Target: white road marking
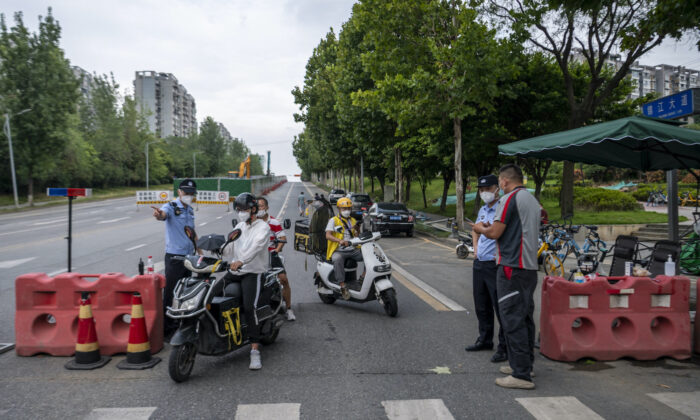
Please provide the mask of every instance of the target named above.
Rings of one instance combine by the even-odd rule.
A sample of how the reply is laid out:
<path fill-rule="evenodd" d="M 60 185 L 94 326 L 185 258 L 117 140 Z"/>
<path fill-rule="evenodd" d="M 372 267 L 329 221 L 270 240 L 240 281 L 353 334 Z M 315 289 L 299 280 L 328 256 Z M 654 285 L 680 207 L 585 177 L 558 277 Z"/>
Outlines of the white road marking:
<path fill-rule="evenodd" d="M 67 268 L 62 269 L 58 270 L 46 274 L 50 277 L 52 277 L 59 274 L 67 272 Z"/>
<path fill-rule="evenodd" d="M 13 343 L 0 343 L 0 354 L 7 352 L 15 348 L 15 344 Z M 2 410 L 0 410 L 0 418 L 2 418 Z"/>
<path fill-rule="evenodd" d="M 28 258 L 13 260 L 4 261 L 0 262 L 0 269 L 8 269 L 17 266 L 34 259 L 38 257 L 31 257 L 29 258 Z"/>
<path fill-rule="evenodd" d="M 646 394 L 650 397 L 693 419 L 698 420 L 700 419 L 700 391 L 694 392 L 675 392 L 653 393 Z"/>
<path fill-rule="evenodd" d="M 62 217 L 62 218 L 50 220 L 42 222 L 33 223 L 32 225 L 35 226 L 40 226 L 49 224 L 53 224 L 61 222 L 67 222 L 67 217 Z"/>
<path fill-rule="evenodd" d="M 126 252 L 141 248 L 146 246 L 148 244 L 142 244 L 138 245 L 125 249 Z"/>
<path fill-rule="evenodd" d="M 426 283 L 416 277 L 392 261 L 392 268 L 398 272 L 409 281 L 424 291 L 444 305 L 453 311 L 467 311 L 466 309 L 453 300 L 449 298 Z"/>
<path fill-rule="evenodd" d="M 128 219 L 131 217 L 123 217 L 121 218 L 114 219 L 108 220 L 104 220 L 97 223 L 100 224 L 112 223 Z"/>
<path fill-rule="evenodd" d="M 281 403 L 279 404 L 239 404 L 236 411 L 235 420 L 265 420 L 269 419 L 284 420 L 298 420 L 300 417 L 300 404 L 296 403 Z"/>
<path fill-rule="evenodd" d="M 286 196 L 284 203 L 276 217 L 276 219 L 278 219 L 279 220 L 284 213 L 285 210 L 288 203 L 288 202 L 291 192 L 293 189 L 290 184 L 290 187 Z"/>
<path fill-rule="evenodd" d="M 533 417 L 539 420 L 557 420 L 565 418 L 568 420 L 603 420 L 603 418 L 585 405 L 575 397 L 571 396 L 564 396 L 560 397 L 545 397 L 523 398 L 515 398 Z"/>
<path fill-rule="evenodd" d="M 454 420 L 454 418 L 445 405 L 442 399 L 424 399 L 422 400 L 400 400 L 382 401 L 381 403 L 384 407 L 388 419 L 393 420 L 424 419 L 447 420 Z"/>
<path fill-rule="evenodd" d="M 219 216 L 215 218 L 218 220 L 220 219 L 223 218 L 223 216 Z"/>
<path fill-rule="evenodd" d="M 202 226 L 204 226 L 209 222 L 203 222 L 199 224 L 200 228 Z"/>
<path fill-rule="evenodd" d="M 149 419 L 157 407 L 119 407 L 115 408 L 100 408 L 94 409 L 84 418 L 87 420 L 118 420 L 127 419 L 134 420 Z"/>

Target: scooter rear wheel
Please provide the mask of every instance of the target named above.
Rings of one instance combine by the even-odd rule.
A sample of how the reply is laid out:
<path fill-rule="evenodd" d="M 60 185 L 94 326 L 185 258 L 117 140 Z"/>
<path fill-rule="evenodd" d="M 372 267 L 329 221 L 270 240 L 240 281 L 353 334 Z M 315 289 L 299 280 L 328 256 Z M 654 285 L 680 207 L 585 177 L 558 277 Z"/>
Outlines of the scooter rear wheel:
<path fill-rule="evenodd" d="M 175 346 L 172 348 L 169 359 L 169 373 L 171 378 L 176 382 L 180 383 L 188 379 L 193 368 L 197 351 L 196 346 L 192 343 L 188 342 L 181 345 Z"/>
<path fill-rule="evenodd" d="M 469 250 L 467 246 L 463 244 L 459 244 L 456 249 L 456 253 L 457 257 L 461 259 L 465 259 L 467 258 L 469 254 Z"/>
<path fill-rule="evenodd" d="M 260 338 L 260 342 L 264 345 L 270 345 L 274 343 L 279 333 L 280 329 L 279 327 L 272 327 L 272 331 L 266 336 Z"/>
<path fill-rule="evenodd" d="M 323 303 L 328 304 L 332 304 L 334 303 L 336 299 L 333 295 L 329 294 L 318 293 L 319 297 Z"/>

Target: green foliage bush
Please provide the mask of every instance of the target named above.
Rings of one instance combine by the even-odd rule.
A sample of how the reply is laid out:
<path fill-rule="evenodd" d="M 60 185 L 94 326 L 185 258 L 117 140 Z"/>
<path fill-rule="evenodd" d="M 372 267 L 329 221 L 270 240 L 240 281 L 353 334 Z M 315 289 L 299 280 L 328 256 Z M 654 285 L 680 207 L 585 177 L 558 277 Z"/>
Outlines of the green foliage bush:
<path fill-rule="evenodd" d="M 633 196 L 623 192 L 615 190 L 609 190 L 601 188 L 574 188 L 574 207 L 578 209 L 593 211 L 631 211 L 639 209 L 639 205 Z"/>

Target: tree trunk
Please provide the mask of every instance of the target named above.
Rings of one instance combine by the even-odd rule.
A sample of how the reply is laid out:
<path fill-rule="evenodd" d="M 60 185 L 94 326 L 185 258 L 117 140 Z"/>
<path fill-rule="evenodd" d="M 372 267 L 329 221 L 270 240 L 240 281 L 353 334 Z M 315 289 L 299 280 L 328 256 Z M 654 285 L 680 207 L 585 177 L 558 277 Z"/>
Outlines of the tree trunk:
<path fill-rule="evenodd" d="M 477 189 L 477 193 L 474 201 L 473 214 L 477 216 L 481 206 L 481 199 Z"/>
<path fill-rule="evenodd" d="M 457 202 L 456 203 L 456 219 L 459 229 L 463 229 L 464 209 L 464 189 L 462 175 L 462 146 L 461 123 L 461 119 L 456 116 L 453 120 L 454 142 L 455 151 L 454 158 L 455 171 L 456 193 Z"/>
<path fill-rule="evenodd" d="M 378 201 L 384 201 L 384 195 L 385 181 L 385 177 L 383 176 L 379 176 L 378 179 L 378 181 L 380 185 L 380 190 L 379 197 L 381 197 Z"/>
<path fill-rule="evenodd" d="M 411 183 L 412 179 L 411 175 L 407 175 L 405 178 L 406 185 L 405 188 L 405 200 L 407 204 L 410 200 Z"/>
<path fill-rule="evenodd" d="M 404 202 L 403 197 L 403 182 L 402 161 L 401 150 L 397 147 L 395 147 L 395 201 L 402 203 Z"/>
<path fill-rule="evenodd" d="M 444 170 L 443 173 L 443 188 L 442 199 L 440 207 L 440 211 L 444 212 L 446 208 L 446 202 L 450 184 L 452 180 L 453 176 L 452 177 L 453 172 L 450 170 Z"/>
<path fill-rule="evenodd" d="M 565 161 L 563 166 L 562 181 L 562 185 L 560 195 L 560 199 L 561 217 L 573 216 L 574 212 L 573 205 L 573 195 L 574 173 L 574 162 Z"/>
<path fill-rule="evenodd" d="M 427 199 L 426 194 L 427 184 L 428 180 L 427 177 L 420 176 L 418 177 L 421 189 L 423 201 L 424 203 L 424 208 L 427 209 Z"/>
<path fill-rule="evenodd" d="M 374 176 L 372 175 L 370 175 L 371 187 L 372 194 L 374 194 Z"/>
<path fill-rule="evenodd" d="M 33 195 L 33 177 L 30 173 L 28 180 L 28 192 L 27 197 L 29 207 L 30 206 L 34 206 Z"/>

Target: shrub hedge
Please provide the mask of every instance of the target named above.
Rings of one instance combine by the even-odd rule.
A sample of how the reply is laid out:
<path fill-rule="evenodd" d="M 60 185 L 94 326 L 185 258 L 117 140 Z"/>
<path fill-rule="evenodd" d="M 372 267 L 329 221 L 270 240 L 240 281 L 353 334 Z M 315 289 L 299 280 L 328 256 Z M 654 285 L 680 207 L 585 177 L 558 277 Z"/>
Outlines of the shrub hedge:
<path fill-rule="evenodd" d="M 615 190 L 609 190 L 601 188 L 587 187 L 574 187 L 574 207 L 577 209 L 591 211 L 627 211 L 640 209 L 640 207 L 634 197 L 630 194 Z M 547 199 L 558 199 L 560 194 L 560 187 L 549 187 L 542 192 L 542 198 Z M 646 194 L 648 197 L 648 189 Z"/>

